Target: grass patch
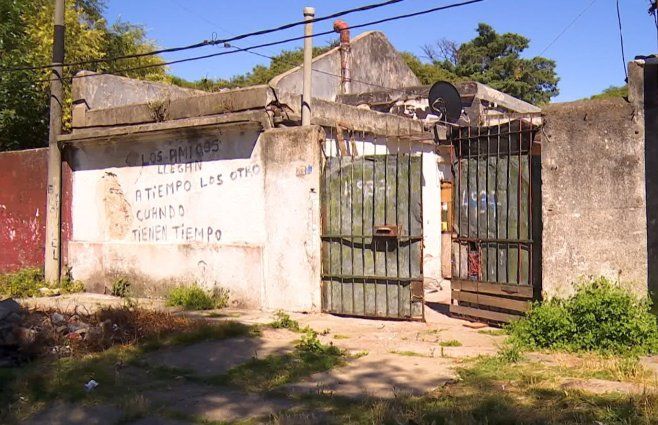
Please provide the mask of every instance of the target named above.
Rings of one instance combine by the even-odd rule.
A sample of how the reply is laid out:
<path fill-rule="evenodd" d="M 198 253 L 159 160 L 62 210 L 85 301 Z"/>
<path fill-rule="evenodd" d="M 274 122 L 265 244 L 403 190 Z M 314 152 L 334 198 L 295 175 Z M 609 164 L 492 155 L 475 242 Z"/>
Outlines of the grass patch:
<path fill-rule="evenodd" d="M 0 422 L 10 419 L 21 419 L 43 404 L 57 399 L 74 402 L 112 402 L 127 406 L 127 416 L 138 417 L 144 409 L 143 403 L 134 403 L 138 394 L 147 389 L 161 387 L 161 381 L 169 381 L 176 377 L 161 373 L 152 373 L 142 365 L 141 357 L 148 352 L 169 346 L 190 344 L 207 340 L 216 340 L 245 335 L 251 335 L 257 332 L 253 327 L 234 322 L 207 323 L 183 318 L 181 322 L 174 316 L 163 313 L 153 313 L 163 315 L 162 321 L 158 322 L 146 316 L 138 316 L 143 322 L 135 324 L 144 329 L 133 339 L 134 343 L 115 345 L 101 352 L 74 355 L 70 357 L 57 359 L 43 358 L 20 368 L 0 369 Z M 96 380 L 100 385 L 91 392 L 87 393 L 82 386 L 91 379 Z"/>
<path fill-rule="evenodd" d="M 278 310 L 274 315 L 274 320 L 270 323 L 270 327 L 277 329 L 287 329 L 292 331 L 297 332 L 301 330 L 300 324 L 295 320 L 291 318 L 289 314 L 286 313 L 282 310 Z"/>
<path fill-rule="evenodd" d="M 459 379 L 455 382 L 421 397 L 413 397 L 402 394 L 391 400 L 372 400 L 358 401 L 319 392 L 298 397 L 304 407 L 277 414 L 282 418 L 313 417 L 314 412 L 322 412 L 321 416 L 307 423 L 405 424 L 461 425 L 498 424 L 591 424 L 595 423 L 616 424 L 655 424 L 658 413 L 658 395 L 650 392 L 634 395 L 615 393 L 596 395 L 574 389 L 563 389 L 560 385 L 564 378 L 577 375 L 579 364 L 573 364 L 573 368 L 551 367 L 535 362 L 510 363 L 502 356 L 484 356 L 474 359 L 464 360 L 458 369 Z"/>
<path fill-rule="evenodd" d="M 333 338 L 337 340 L 342 340 L 349 339 L 350 337 L 346 335 L 340 334 L 334 334 Z"/>
<path fill-rule="evenodd" d="M 292 353 L 283 355 L 271 355 L 263 359 L 254 358 L 247 362 L 230 370 L 227 374 L 206 379 L 201 378 L 203 382 L 219 385 L 230 385 L 254 392 L 269 391 L 286 384 L 291 383 L 315 373 L 329 370 L 344 363 L 345 355 L 341 350 L 332 345 L 325 345 L 320 342 L 315 331 L 307 329 Z"/>
<path fill-rule="evenodd" d="M 462 346 L 462 343 L 460 341 L 456 340 L 446 340 L 448 341 L 443 341 L 439 342 L 439 345 L 442 347 L 458 347 Z"/>
<path fill-rule="evenodd" d="M 477 333 L 481 334 L 493 336 L 502 336 L 507 335 L 507 331 L 504 329 L 482 329 L 477 331 L 479 332 Z"/>
<path fill-rule="evenodd" d="M 166 299 L 166 305 L 182 307 L 186 310 L 206 310 L 223 308 L 228 305 L 229 296 L 227 290 L 219 287 L 210 292 L 203 289 L 197 285 L 193 284 L 188 286 L 180 286 L 172 288 L 168 293 Z"/>
<path fill-rule="evenodd" d="M 406 350 L 399 351 L 397 350 L 393 350 L 389 353 L 402 356 L 415 357 L 427 357 L 429 356 L 414 351 Z"/>

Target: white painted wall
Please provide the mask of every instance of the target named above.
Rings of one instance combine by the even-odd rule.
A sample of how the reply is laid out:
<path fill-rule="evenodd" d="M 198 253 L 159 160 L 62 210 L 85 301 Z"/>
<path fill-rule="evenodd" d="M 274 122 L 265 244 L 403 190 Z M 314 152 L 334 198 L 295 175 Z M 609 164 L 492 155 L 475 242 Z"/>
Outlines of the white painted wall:
<path fill-rule="evenodd" d="M 208 288 L 218 285 L 231 291 L 231 299 L 246 307 L 311 311 L 320 310 L 320 290 L 319 177 L 321 173 L 319 138 L 323 136 L 317 127 L 261 131 L 259 126 L 233 126 L 177 133 L 167 132 L 143 141 L 126 136 L 121 140 L 106 144 L 83 145 L 74 152 L 72 190 L 72 240 L 68 244 L 68 256 L 73 277 L 85 281 L 92 290 L 108 289 L 115 278 L 125 277 L 148 294 L 161 294 L 167 286 L 195 283 Z"/>
<path fill-rule="evenodd" d="M 99 145 L 86 145 L 75 152 L 72 192 L 72 239 L 69 256 L 74 277 L 98 285 L 110 273 L 150 281 L 153 286 L 168 282 L 190 283 L 194 281 L 208 287 L 218 285 L 228 288 L 246 305 L 259 305 L 263 279 L 262 252 L 265 240 L 264 174 L 258 141 L 261 132 L 258 127 L 233 127 L 195 132 L 187 137 L 170 133 L 147 140 L 130 140 Z"/>

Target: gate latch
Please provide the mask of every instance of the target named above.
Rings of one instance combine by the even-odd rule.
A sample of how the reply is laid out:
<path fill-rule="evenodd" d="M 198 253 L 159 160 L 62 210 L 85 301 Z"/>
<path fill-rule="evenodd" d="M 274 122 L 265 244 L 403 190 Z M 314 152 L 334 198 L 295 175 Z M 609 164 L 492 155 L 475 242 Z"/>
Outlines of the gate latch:
<path fill-rule="evenodd" d="M 382 225 L 380 226 L 375 226 L 375 230 L 374 235 L 376 237 L 386 237 L 397 238 L 402 232 L 402 225 Z"/>

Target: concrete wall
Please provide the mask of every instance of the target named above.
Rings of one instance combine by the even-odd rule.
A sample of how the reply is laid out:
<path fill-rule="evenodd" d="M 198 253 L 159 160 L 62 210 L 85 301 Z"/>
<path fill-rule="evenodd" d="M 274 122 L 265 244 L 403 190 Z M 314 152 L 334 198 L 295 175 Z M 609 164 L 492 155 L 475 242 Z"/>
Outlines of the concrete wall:
<path fill-rule="evenodd" d="M 88 109 L 102 109 L 161 100 L 173 100 L 205 93 L 198 90 L 184 88 L 167 84 L 139 80 L 107 74 L 98 74 L 88 71 L 81 71 L 76 75 L 89 77 L 73 79 L 72 88 L 72 98 L 75 103 L 84 103 Z"/>
<path fill-rule="evenodd" d="M 44 262 L 45 224 L 46 190 L 47 158 L 47 149 L 39 149 L 0 153 L 0 273 L 13 271 L 26 267 L 42 267 Z"/>
<path fill-rule="evenodd" d="M 396 88 L 420 85 L 419 80 L 407 65 L 383 33 L 375 31 L 362 33 L 351 41 L 351 93 L 360 93 L 381 90 L 385 88 Z M 338 47 L 314 58 L 312 66 L 312 97 L 327 100 L 335 100 L 340 93 L 341 67 L 340 52 Z M 295 94 L 301 94 L 303 86 L 303 72 L 302 67 L 297 67 L 274 78 L 270 83 L 272 87 Z"/>
<path fill-rule="evenodd" d="M 542 141 L 543 293 L 547 297 L 568 295 L 573 289 L 571 283 L 583 276 L 602 275 L 632 283 L 638 293 L 647 293 L 647 242 L 644 145 L 643 122 L 632 105 L 621 99 L 586 101 L 550 105 L 544 108 L 546 124 Z"/>
<path fill-rule="evenodd" d="M 305 148 L 273 151 L 270 145 L 263 155 L 264 140 L 270 141 L 274 138 L 253 123 L 159 132 L 141 137 L 127 135 L 104 142 L 82 143 L 71 152 L 72 184 L 72 231 L 67 258 L 74 278 L 84 280 L 92 291 L 105 291 L 117 277 L 127 277 L 139 291 L 150 295 L 162 293 L 168 286 L 195 282 L 206 287 L 218 285 L 230 290 L 232 299 L 242 306 L 296 309 L 312 309 L 319 305 L 312 287 L 319 284 L 312 256 L 305 264 L 296 256 L 297 268 L 289 271 L 294 278 L 288 281 L 277 255 L 292 248 L 279 237 L 272 243 L 276 220 L 289 220 L 292 216 L 276 209 L 274 197 L 282 196 L 281 188 L 266 195 L 265 187 L 295 176 L 294 162 L 303 162 L 319 170 L 319 154 Z M 309 215 L 309 184 L 313 176 L 288 182 L 286 209 L 298 204 L 298 214 Z M 279 130 L 271 146 L 311 146 L 309 131 Z M 297 228 L 301 220 L 289 224 L 288 235 L 296 240 L 312 240 L 307 227 Z M 298 285 L 297 297 L 276 293 L 289 290 L 287 285 Z"/>

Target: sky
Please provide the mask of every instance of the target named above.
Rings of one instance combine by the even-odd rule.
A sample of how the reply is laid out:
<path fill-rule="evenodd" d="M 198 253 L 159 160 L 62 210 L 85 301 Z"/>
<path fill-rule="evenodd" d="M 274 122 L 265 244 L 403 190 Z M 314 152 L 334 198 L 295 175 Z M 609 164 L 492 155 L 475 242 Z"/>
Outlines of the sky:
<path fill-rule="evenodd" d="M 443 38 L 464 42 L 473 39 L 478 22 L 485 22 L 501 33 L 513 31 L 530 39 L 530 46 L 524 53 L 525 58 L 540 55 L 556 60 L 560 94 L 552 101 L 571 101 L 591 96 L 612 85 L 623 85 L 625 79 L 615 0 L 486 0 L 482 2 L 412 18 L 355 30 L 351 36 L 369 30 L 382 30 L 397 49 L 422 55 L 422 46 Z M 107 8 L 105 15 L 110 23 L 120 20 L 142 25 L 150 39 L 162 47 L 181 46 L 212 38 L 223 38 L 301 20 L 304 6 L 315 7 L 317 17 L 367 4 L 377 3 L 381 0 L 279 0 L 106 0 Z M 626 62 L 638 55 L 647 55 L 658 51 L 656 29 L 653 19 L 647 13 L 649 0 L 619 0 Z M 257 64 L 267 65 L 267 58 L 243 52 L 204 60 L 172 65 L 170 69 L 172 74 L 191 80 L 203 78 L 226 78 L 248 71 Z M 351 25 L 453 3 L 462 0 L 406 0 L 399 3 L 374 10 L 350 14 L 342 18 Z M 243 47 L 303 35 L 303 27 L 297 27 L 282 32 L 245 39 L 236 45 Z M 173 60 L 225 50 L 224 47 L 213 46 L 190 51 L 167 54 L 165 60 Z M 303 46 L 301 41 L 255 50 L 271 57 L 282 49 L 291 49 Z M 332 21 L 315 24 L 315 32 L 331 30 Z M 335 36 L 313 38 L 315 45 L 327 45 Z"/>

